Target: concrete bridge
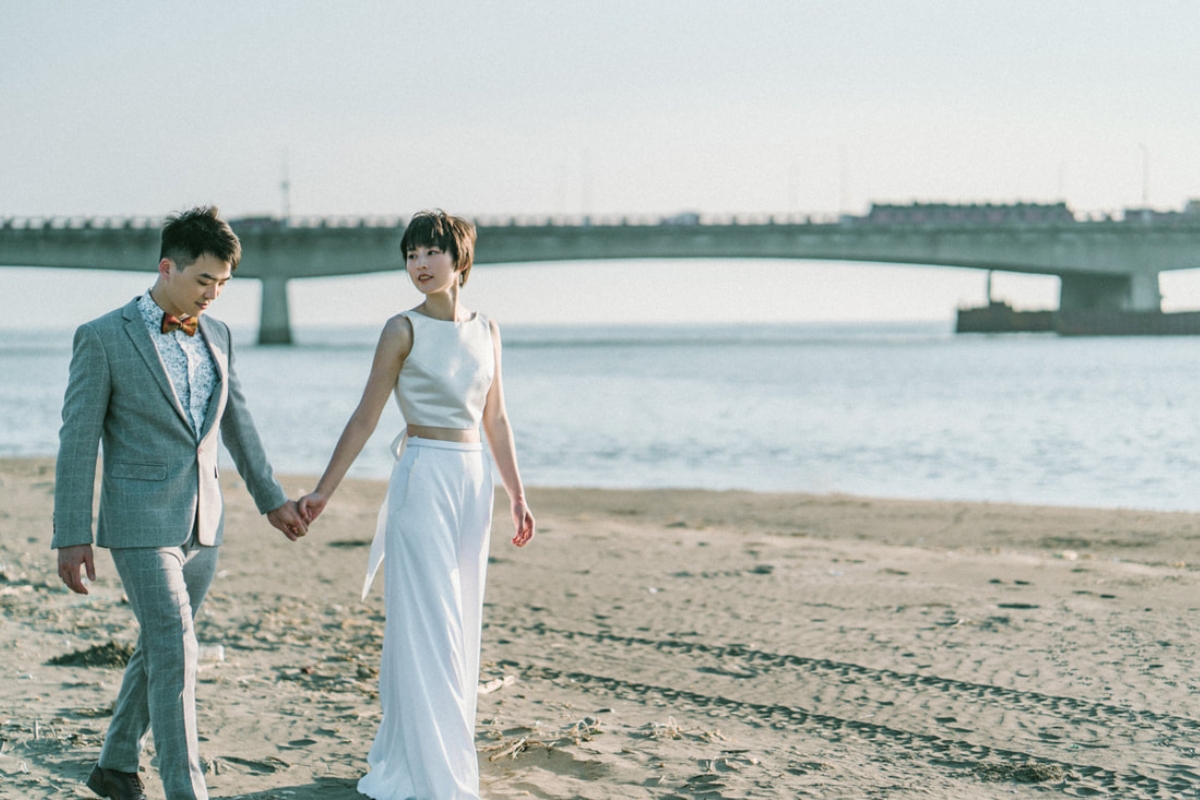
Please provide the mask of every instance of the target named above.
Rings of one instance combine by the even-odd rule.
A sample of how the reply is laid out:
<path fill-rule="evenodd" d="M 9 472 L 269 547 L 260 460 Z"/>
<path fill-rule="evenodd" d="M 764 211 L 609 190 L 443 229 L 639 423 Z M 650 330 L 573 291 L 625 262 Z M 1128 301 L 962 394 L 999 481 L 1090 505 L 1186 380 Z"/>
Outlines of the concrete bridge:
<path fill-rule="evenodd" d="M 883 224 L 861 216 L 823 222 L 803 218 L 753 217 L 702 218 L 688 215 L 670 218 L 601 220 L 540 218 L 478 219 L 477 264 L 624 259 L 798 259 L 928 265 L 1051 275 L 1061 278 L 1060 310 L 1158 311 L 1161 298 L 1157 276 L 1161 271 L 1200 268 L 1200 223 L 1160 224 L 1136 219 L 1018 224 Z M 286 286 L 288 280 L 397 270 L 404 268 L 398 247 L 405 220 L 396 218 L 256 219 L 230 220 L 243 243 L 244 257 L 237 276 L 255 278 L 263 282 L 259 343 L 289 343 L 291 338 Z M 64 219 L 0 219 L 0 266 L 43 267 L 151 271 L 158 259 L 160 219 Z"/>

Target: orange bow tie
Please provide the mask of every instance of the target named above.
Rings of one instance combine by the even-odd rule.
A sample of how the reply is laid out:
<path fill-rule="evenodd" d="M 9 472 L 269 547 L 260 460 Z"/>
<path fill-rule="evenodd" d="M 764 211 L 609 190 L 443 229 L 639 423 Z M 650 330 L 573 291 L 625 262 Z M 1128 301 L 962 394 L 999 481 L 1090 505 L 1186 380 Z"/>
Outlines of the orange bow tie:
<path fill-rule="evenodd" d="M 199 317 L 194 315 L 181 320 L 170 314 L 164 314 L 160 331 L 164 334 L 168 334 L 175 330 L 181 330 L 188 336 L 194 336 L 197 330 Z"/>

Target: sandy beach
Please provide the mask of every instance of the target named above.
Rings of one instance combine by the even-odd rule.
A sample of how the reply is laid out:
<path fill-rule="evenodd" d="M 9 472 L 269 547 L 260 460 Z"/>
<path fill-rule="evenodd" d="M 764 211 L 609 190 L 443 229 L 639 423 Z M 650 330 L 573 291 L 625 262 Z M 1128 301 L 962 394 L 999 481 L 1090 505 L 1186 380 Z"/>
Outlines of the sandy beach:
<path fill-rule="evenodd" d="M 998 798 L 1047 796 L 1192 797 L 1200 794 L 1199 596 L 1200 515 L 733 492 L 542 489 L 529 492 L 541 532 L 530 548 L 514 549 L 502 494 L 491 549 L 477 736 L 485 798 Z M 306 539 L 291 545 L 258 516 L 235 474 L 226 473 L 227 535 L 220 572 L 198 621 L 202 652 L 199 715 L 210 792 L 214 798 L 351 799 L 378 721 L 377 666 L 383 628 L 381 579 L 364 604 L 358 597 L 382 482 L 348 481 Z M 95 762 L 122 671 L 112 664 L 136 640 L 136 628 L 110 558 L 102 550 L 90 596 L 72 596 L 59 584 L 49 543 L 53 485 L 52 460 L 0 460 L 0 798 L 91 797 L 81 783 Z M 150 797 L 161 797 L 150 746 L 143 766 Z M 283 478 L 293 496 L 312 486 L 311 478 Z"/>

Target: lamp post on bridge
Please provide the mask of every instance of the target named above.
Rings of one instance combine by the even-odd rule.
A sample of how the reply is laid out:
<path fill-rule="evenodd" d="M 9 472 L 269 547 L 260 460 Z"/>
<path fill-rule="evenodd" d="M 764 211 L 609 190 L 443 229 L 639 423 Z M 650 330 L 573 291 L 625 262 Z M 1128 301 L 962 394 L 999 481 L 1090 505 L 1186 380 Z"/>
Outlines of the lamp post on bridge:
<path fill-rule="evenodd" d="M 1149 151 L 1147 146 L 1143 143 L 1137 144 L 1141 150 L 1143 155 L 1142 174 L 1142 205 L 1148 215 L 1149 209 Z"/>

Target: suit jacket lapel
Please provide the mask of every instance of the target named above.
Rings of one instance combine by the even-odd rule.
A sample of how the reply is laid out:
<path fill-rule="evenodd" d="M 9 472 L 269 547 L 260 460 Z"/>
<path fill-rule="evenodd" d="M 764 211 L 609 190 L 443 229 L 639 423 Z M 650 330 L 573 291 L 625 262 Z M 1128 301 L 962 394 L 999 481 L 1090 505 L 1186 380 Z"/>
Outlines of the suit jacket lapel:
<path fill-rule="evenodd" d="M 204 425 L 199 438 L 203 440 L 212 429 L 218 419 L 227 380 L 228 366 L 228 358 L 227 345 L 223 338 L 218 339 L 218 333 L 219 325 L 211 324 L 202 314 L 199 320 L 200 331 L 211 355 L 216 373 L 216 381 L 206 409 Z"/>
<path fill-rule="evenodd" d="M 135 348 L 146 363 L 147 367 L 169 402 L 190 430 L 191 424 L 174 390 L 158 352 L 146 328 L 146 324 L 138 307 L 138 302 L 136 298 L 124 308 L 125 328 Z"/>

